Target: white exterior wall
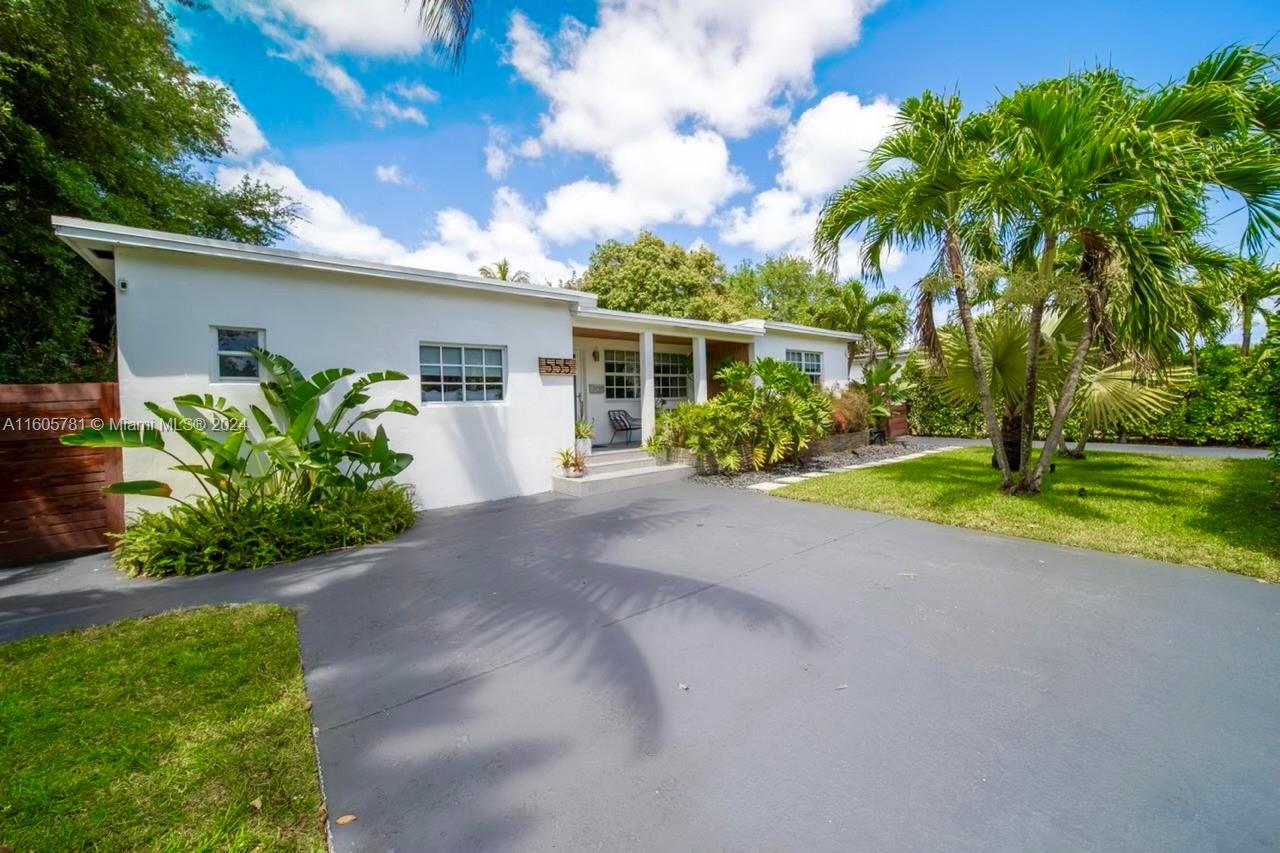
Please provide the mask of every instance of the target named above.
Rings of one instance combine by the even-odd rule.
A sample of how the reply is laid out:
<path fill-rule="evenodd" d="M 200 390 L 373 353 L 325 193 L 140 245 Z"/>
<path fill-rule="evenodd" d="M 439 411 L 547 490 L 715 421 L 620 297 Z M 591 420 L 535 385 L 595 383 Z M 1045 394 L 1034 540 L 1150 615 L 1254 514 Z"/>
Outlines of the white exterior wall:
<path fill-rule="evenodd" d="M 127 291 L 116 291 L 122 418 L 151 422 L 143 403 L 150 400 L 169 406 L 173 396 L 194 392 L 223 396 L 247 412 L 251 401 L 263 405 L 257 383 L 212 381 L 212 326 L 264 328 L 266 348 L 292 359 L 305 374 L 332 367 L 351 367 L 357 371 L 398 370 L 411 378 L 373 386 L 370 407 L 397 397 L 412 402 L 422 410 L 417 416 L 387 414 L 374 423 L 384 425 L 394 450 L 413 454 L 416 460 L 399 478 L 415 487 L 419 506 L 433 508 L 548 491 L 556 449 L 572 445 L 573 378 L 538 375 L 538 356 L 572 357 L 571 314 L 567 303 L 352 276 L 122 247 L 116 254 L 117 281 L 127 280 Z M 418 348 L 420 342 L 505 346 L 506 400 L 477 403 L 420 403 Z M 172 461 L 155 451 L 129 450 L 123 456 L 127 479 L 161 479 L 180 488 L 197 488 L 187 475 L 165 470 Z M 130 499 L 130 508 L 163 504 L 159 499 Z M 167 436 L 167 447 L 186 449 L 178 437 Z"/>
<path fill-rule="evenodd" d="M 783 362 L 788 349 L 822 353 L 823 387 L 834 390 L 846 385 L 849 379 L 847 342 L 825 337 L 809 336 L 774 330 L 770 330 L 754 341 L 754 358 L 772 357 Z"/>
<path fill-rule="evenodd" d="M 574 337 L 574 347 L 579 356 L 578 369 L 584 380 L 583 388 L 586 396 L 586 419 L 594 422 L 594 445 L 607 445 L 614 434 L 606 412 L 616 409 L 627 410 L 636 421 L 641 421 L 641 402 L 639 398 L 632 400 L 607 399 L 603 389 L 605 382 L 605 365 L 604 350 L 609 349 L 639 352 L 640 345 L 638 340 Z M 667 344 L 655 342 L 654 352 L 671 352 L 691 355 L 691 345 Z M 670 399 L 658 408 L 673 408 L 684 400 Z M 593 385 L 602 389 L 600 393 L 592 394 L 588 391 Z M 688 382 L 690 396 L 694 393 L 692 376 Z M 639 431 L 631 433 L 631 440 L 639 440 Z M 592 351 L 599 353 L 599 361 L 592 359 Z M 624 439 L 619 434 L 618 443 Z"/>

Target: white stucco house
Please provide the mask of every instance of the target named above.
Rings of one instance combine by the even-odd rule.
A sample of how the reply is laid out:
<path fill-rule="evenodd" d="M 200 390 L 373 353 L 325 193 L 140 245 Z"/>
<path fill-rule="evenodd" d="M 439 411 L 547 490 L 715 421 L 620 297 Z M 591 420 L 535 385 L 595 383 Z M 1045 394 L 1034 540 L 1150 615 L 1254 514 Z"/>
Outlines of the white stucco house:
<path fill-rule="evenodd" d="M 601 309 L 593 293 L 344 259 L 55 216 L 54 231 L 113 286 L 116 297 L 120 408 L 124 420 L 151 421 L 143 404 L 193 392 L 219 395 L 243 407 L 260 399 L 257 367 L 245 348 L 258 345 L 289 357 L 306 373 L 330 367 L 401 371 L 410 379 L 375 386 L 378 400 L 404 398 L 421 406 L 418 416 L 386 416 L 382 420 L 394 447 L 416 456 L 403 478 L 414 486 L 421 506 L 433 508 L 539 493 L 550 489 L 556 449 L 572 445 L 575 418 L 594 422 L 596 444 L 607 445 L 614 437 L 607 412 L 624 409 L 642 424 L 641 439 L 652 431 L 657 408 L 688 400 L 703 401 L 716 392 L 714 372 L 725 359 L 747 360 L 767 356 L 794 361 L 818 383 L 834 389 L 848 381 L 846 350 L 852 334 L 754 319 L 727 324 Z M 167 479 L 167 461 L 157 453 L 131 452 L 124 457 L 126 479 Z"/>

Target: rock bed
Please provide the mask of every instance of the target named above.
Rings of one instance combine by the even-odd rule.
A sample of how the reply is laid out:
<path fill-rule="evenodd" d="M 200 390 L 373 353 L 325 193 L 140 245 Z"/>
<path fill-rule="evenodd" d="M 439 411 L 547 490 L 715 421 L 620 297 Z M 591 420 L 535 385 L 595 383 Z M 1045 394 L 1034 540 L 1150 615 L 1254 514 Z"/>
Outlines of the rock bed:
<path fill-rule="evenodd" d="M 745 489 L 759 483 L 775 481 L 783 477 L 792 476 L 814 471 L 859 464 L 906 455 L 921 450 L 920 446 L 911 444 L 908 440 L 901 440 L 893 444 L 864 446 L 850 451 L 844 451 L 820 455 L 798 462 L 788 462 L 759 471 L 745 470 L 736 475 L 716 474 L 694 475 L 689 481 L 725 487 Z"/>

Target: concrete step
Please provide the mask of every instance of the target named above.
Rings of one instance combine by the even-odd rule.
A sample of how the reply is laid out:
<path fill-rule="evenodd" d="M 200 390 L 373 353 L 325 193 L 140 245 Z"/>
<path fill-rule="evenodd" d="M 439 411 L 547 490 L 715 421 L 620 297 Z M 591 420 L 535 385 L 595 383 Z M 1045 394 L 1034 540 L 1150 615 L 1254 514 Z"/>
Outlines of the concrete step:
<path fill-rule="evenodd" d="M 647 458 L 652 458 L 651 454 L 639 448 L 622 448 L 618 449 L 598 448 L 594 448 L 592 453 L 589 459 L 593 461 L 617 460 Z"/>
<path fill-rule="evenodd" d="M 557 473 L 552 476 L 553 492 L 575 497 L 584 497 L 682 479 L 695 473 L 691 466 L 678 464 L 657 465 L 641 468 L 593 473 L 589 467 L 587 476 L 572 479 Z"/>
<path fill-rule="evenodd" d="M 593 453 L 587 462 L 588 474 L 613 472 L 627 470 L 655 467 L 657 463 L 653 456 L 642 451 L 636 452 L 626 452 Z"/>

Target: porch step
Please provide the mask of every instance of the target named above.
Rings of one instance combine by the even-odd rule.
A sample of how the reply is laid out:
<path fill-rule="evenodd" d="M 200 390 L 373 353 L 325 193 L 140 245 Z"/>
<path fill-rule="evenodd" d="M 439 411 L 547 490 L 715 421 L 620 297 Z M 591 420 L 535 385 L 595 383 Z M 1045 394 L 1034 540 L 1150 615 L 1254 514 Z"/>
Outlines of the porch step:
<path fill-rule="evenodd" d="M 681 479 L 694 474 L 692 466 L 677 463 L 662 465 L 653 464 L 640 468 L 606 471 L 599 471 L 599 465 L 589 463 L 588 475 L 578 478 L 571 478 L 558 474 L 552 476 L 553 492 L 575 497 L 583 497 L 607 493 Z"/>
<path fill-rule="evenodd" d="M 595 452 L 588 459 L 588 473 L 604 473 L 644 468 L 654 467 L 656 462 L 653 456 L 647 452 L 636 450 Z"/>

